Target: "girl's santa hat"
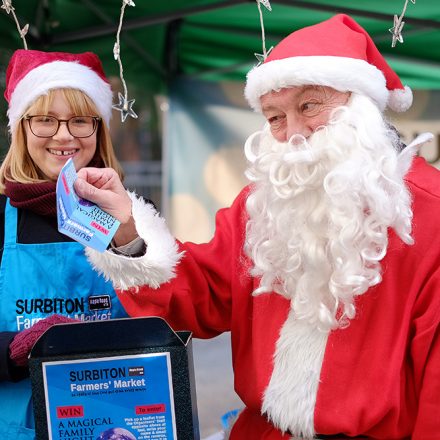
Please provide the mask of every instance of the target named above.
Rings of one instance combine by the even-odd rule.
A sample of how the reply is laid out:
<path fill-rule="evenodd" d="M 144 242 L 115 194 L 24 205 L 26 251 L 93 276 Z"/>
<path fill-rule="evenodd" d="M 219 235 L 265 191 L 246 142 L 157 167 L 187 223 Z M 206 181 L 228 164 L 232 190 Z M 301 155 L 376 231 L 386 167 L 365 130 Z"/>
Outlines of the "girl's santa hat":
<path fill-rule="evenodd" d="M 409 87 L 403 86 L 398 76 L 387 63 L 366 31 L 349 16 L 342 14 L 338 14 L 326 21 L 295 31 L 279 43 L 270 53 L 263 64 L 254 68 L 248 73 L 245 94 L 250 105 L 254 110 L 261 111 L 260 97 L 266 93 L 288 87 L 304 85 L 317 85 L 328 86 L 342 92 L 350 91 L 370 97 L 382 111 L 387 107 L 399 112 L 407 110 L 412 105 L 412 93 Z"/>
<path fill-rule="evenodd" d="M 103 70 L 102 65 L 97 55 L 91 52 L 78 54 L 58 52 L 46 52 L 20 49 L 14 52 L 9 63 L 6 74 L 6 89 L 4 95 L 9 105 L 8 111 L 9 125 L 11 133 L 15 130 L 16 125 L 30 105 L 39 97 L 45 94 L 51 89 L 66 88 L 77 89 L 85 93 L 95 104 L 101 116 L 108 126 L 111 117 L 112 109 L 112 90 Z"/>

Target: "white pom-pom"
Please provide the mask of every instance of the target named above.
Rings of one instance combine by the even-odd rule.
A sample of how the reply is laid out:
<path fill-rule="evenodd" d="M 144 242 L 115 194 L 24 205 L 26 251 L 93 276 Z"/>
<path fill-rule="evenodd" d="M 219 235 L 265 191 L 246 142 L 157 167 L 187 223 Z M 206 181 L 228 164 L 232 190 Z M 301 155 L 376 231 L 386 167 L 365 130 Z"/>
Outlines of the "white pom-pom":
<path fill-rule="evenodd" d="M 398 112 L 403 112 L 407 110 L 411 107 L 413 101 L 413 97 L 412 90 L 407 86 L 405 86 L 404 89 L 399 89 L 391 90 L 389 96 L 387 106 L 392 110 Z"/>

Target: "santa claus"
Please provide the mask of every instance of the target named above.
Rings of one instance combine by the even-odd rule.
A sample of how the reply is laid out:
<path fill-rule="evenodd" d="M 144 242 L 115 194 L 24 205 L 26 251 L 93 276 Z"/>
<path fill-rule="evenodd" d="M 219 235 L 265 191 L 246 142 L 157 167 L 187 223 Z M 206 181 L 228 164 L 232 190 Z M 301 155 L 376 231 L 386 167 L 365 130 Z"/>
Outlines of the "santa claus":
<path fill-rule="evenodd" d="M 229 433 L 232 440 L 280 440 L 335 436 L 425 440 L 440 439 L 440 374 L 440 225 L 440 173 L 420 158 L 414 158 L 419 142 L 429 139 L 428 134 L 406 148 L 382 114 L 386 106 L 402 112 L 411 105 L 412 95 L 381 56 L 368 34 L 349 16 L 338 15 L 322 23 L 294 32 L 276 46 L 262 65 L 254 68 L 248 75 L 245 94 L 252 107 L 266 116 L 267 127 L 249 137 L 245 147 L 250 183 L 229 208 L 218 211 L 216 233 L 209 244 L 176 243 L 155 210 L 132 194 L 128 197 L 111 170 L 80 169 L 77 190 L 84 197 L 96 202 L 123 221 L 112 249 L 103 254 L 87 250 L 93 265 L 112 280 L 122 303 L 131 316 L 161 315 L 176 329 L 191 329 L 196 337 L 207 338 L 231 331 L 236 392 L 246 405 Z"/>

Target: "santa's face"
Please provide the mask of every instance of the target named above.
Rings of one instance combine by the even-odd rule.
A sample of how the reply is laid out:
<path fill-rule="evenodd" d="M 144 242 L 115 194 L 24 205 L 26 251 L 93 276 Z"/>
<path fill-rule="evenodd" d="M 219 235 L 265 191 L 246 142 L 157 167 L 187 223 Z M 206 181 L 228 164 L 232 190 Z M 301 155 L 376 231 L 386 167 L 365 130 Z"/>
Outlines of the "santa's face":
<path fill-rule="evenodd" d="M 327 125 L 315 131 L 307 138 L 305 132 L 285 134 L 289 141 L 280 142 L 275 137 L 271 126 L 251 136 L 246 143 L 245 152 L 250 164 L 246 174 L 252 183 L 253 189 L 248 197 L 246 206 L 249 217 L 246 232 L 245 251 L 254 263 L 250 273 L 260 278 L 260 284 L 254 294 L 274 291 L 290 299 L 296 316 L 325 329 L 334 328 L 346 318 L 354 318 L 354 299 L 382 280 L 380 262 L 387 252 L 388 228 L 393 228 L 405 243 L 411 243 L 411 215 L 410 199 L 403 178 L 407 170 L 407 162 L 400 159 L 397 137 L 373 102 L 365 97 L 353 94 L 348 102 L 333 111 Z"/>
<path fill-rule="evenodd" d="M 280 142 L 287 142 L 294 134 L 300 134 L 307 138 L 319 127 L 327 124 L 331 113 L 335 108 L 346 104 L 350 96 L 349 92 L 340 92 L 332 88 L 324 86 L 296 86 L 298 87 L 284 88 L 278 91 L 272 91 L 262 96 L 260 100 L 263 114 L 269 123 L 271 132 L 275 139 Z"/>

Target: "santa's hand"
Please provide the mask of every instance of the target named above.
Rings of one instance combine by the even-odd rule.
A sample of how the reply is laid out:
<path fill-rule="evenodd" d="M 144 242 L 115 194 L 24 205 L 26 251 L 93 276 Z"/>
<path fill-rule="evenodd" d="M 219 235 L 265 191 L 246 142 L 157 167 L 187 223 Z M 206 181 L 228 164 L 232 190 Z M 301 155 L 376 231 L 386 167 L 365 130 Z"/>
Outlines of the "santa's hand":
<path fill-rule="evenodd" d="M 126 223 L 129 219 L 131 215 L 131 201 L 127 194 L 125 189 L 122 184 L 116 171 L 110 168 L 83 168 L 78 171 L 78 178 L 74 184 L 75 189 L 78 195 L 83 198 L 97 204 L 103 210 L 110 214 L 122 223 Z"/>
<path fill-rule="evenodd" d="M 110 168 L 82 168 L 77 173 L 78 177 L 74 184 L 75 190 L 79 196 L 96 204 L 103 210 L 119 220 L 121 224 L 114 237 L 114 241 L 117 246 L 125 245 L 137 237 L 137 234 L 132 216 L 132 203 L 116 171 Z"/>

